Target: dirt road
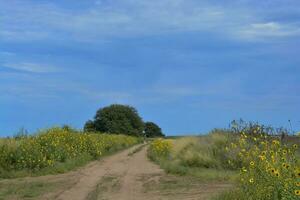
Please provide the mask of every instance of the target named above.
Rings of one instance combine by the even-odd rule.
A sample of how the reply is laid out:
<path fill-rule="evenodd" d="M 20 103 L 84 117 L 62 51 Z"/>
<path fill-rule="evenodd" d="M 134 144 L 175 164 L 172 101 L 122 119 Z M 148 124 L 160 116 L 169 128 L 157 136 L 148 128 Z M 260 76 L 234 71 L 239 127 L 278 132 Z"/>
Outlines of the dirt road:
<path fill-rule="evenodd" d="M 107 157 L 100 161 L 95 161 L 84 167 L 78 170 L 64 174 L 32 178 L 18 179 L 18 184 L 23 182 L 25 184 L 37 182 L 42 192 L 37 197 L 29 199 L 47 199 L 51 200 L 55 199 L 62 200 L 152 200 L 184 200 L 209 199 L 210 196 L 230 187 L 230 184 L 221 183 L 203 182 L 187 177 L 179 177 L 167 175 L 156 165 L 148 160 L 146 155 L 147 151 L 147 147 L 140 148 L 137 146 Z M 21 198 L 15 195 L 8 199 L 27 199 L 29 198 Z M 46 182 L 51 185 L 44 185 L 47 189 L 43 190 L 43 186 L 39 185 Z M 11 184 L 9 179 L 6 184 Z"/>

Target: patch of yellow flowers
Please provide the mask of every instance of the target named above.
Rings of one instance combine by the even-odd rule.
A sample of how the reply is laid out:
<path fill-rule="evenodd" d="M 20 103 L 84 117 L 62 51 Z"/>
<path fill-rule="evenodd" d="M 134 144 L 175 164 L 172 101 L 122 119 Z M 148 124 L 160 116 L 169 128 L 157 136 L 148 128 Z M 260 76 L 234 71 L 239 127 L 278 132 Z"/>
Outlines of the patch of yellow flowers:
<path fill-rule="evenodd" d="M 52 129 L 45 130 L 41 133 L 35 136 L 32 136 L 18 140 L 12 139 L 1 145 L 0 146 L 0 168 L 7 170 L 17 170 L 24 169 L 37 170 L 48 166 L 52 166 L 58 162 L 65 162 L 66 160 L 75 158 L 79 156 L 88 156 L 95 159 L 108 152 L 124 148 L 140 142 L 138 138 L 129 136 L 122 135 L 100 134 L 90 134 L 70 131 L 60 128 L 50 128 Z"/>
<path fill-rule="evenodd" d="M 160 139 L 155 139 L 150 145 L 149 150 L 149 154 L 150 158 L 154 159 L 155 160 L 162 158 L 165 158 L 169 156 L 171 151 L 173 147 L 172 141 L 170 140 L 164 139 L 158 138 Z"/>
<path fill-rule="evenodd" d="M 298 145 L 296 144 L 289 146 L 281 143 L 278 139 L 269 137 L 261 134 L 246 135 L 243 131 L 236 142 L 227 145 L 225 149 L 230 156 L 228 163 L 230 165 L 237 165 L 242 166 L 240 170 L 240 185 L 242 190 L 245 194 L 253 199 L 259 200 L 272 199 L 293 200 L 300 199 L 300 167 L 296 152 L 298 151 Z M 257 128 L 256 133 L 260 132 L 260 128 Z"/>

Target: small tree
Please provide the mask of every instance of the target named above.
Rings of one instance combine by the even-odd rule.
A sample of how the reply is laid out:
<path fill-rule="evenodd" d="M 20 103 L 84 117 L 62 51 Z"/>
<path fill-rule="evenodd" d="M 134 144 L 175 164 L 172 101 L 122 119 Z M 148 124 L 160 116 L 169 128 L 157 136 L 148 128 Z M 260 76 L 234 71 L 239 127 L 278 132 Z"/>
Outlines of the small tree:
<path fill-rule="evenodd" d="M 95 125 L 93 121 L 92 120 L 88 120 L 85 124 L 84 127 L 84 132 L 95 132 L 96 130 L 95 129 Z"/>
<path fill-rule="evenodd" d="M 145 133 L 146 137 L 163 137 L 165 136 L 162 132 L 161 128 L 156 124 L 152 122 L 146 122 L 145 125 Z"/>
<path fill-rule="evenodd" d="M 85 130 L 93 130 L 101 132 L 119 134 L 124 134 L 136 136 L 141 136 L 144 129 L 144 124 L 136 109 L 130 106 L 124 105 L 114 104 L 107 107 L 102 108 L 98 110 L 94 118 L 94 121 L 88 121 L 85 126 Z"/>

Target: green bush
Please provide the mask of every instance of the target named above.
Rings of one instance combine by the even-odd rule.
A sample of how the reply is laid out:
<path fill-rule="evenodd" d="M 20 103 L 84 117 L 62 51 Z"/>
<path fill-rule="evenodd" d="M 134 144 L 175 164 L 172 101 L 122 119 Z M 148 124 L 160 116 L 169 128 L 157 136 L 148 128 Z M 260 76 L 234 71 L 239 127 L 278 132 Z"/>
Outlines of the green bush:
<path fill-rule="evenodd" d="M 170 140 L 162 139 L 154 139 L 156 140 L 152 141 L 148 150 L 148 154 L 151 159 L 155 161 L 157 161 L 163 159 L 167 159 L 170 155 L 171 151 L 173 147 L 173 145 L 171 141 Z"/>
<path fill-rule="evenodd" d="M 144 133 L 146 137 L 164 137 L 164 133 L 163 135 L 161 128 L 156 124 L 152 122 L 146 122 L 145 125 L 145 133 Z"/>
<path fill-rule="evenodd" d="M 144 129 L 144 124 L 136 109 L 130 106 L 124 105 L 113 104 L 113 105 L 99 109 L 96 114 L 93 121 L 90 120 L 85 123 L 84 129 L 87 131 L 94 131 L 102 132 L 106 133 L 123 134 L 134 136 L 141 136 Z"/>

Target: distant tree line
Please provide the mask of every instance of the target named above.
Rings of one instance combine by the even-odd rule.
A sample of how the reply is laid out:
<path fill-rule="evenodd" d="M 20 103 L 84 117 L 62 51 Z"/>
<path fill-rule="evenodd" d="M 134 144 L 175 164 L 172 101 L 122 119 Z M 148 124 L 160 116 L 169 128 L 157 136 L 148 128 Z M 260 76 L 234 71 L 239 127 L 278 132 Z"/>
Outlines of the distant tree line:
<path fill-rule="evenodd" d="M 156 137 L 165 137 L 161 129 L 158 125 L 153 122 L 143 122 L 142 118 L 139 115 L 136 109 L 132 106 L 116 104 L 111 105 L 103 108 L 101 108 L 97 111 L 95 116 L 93 120 L 89 120 L 85 123 L 84 128 L 84 132 L 100 132 L 118 134 L 123 134 L 135 136 Z"/>

